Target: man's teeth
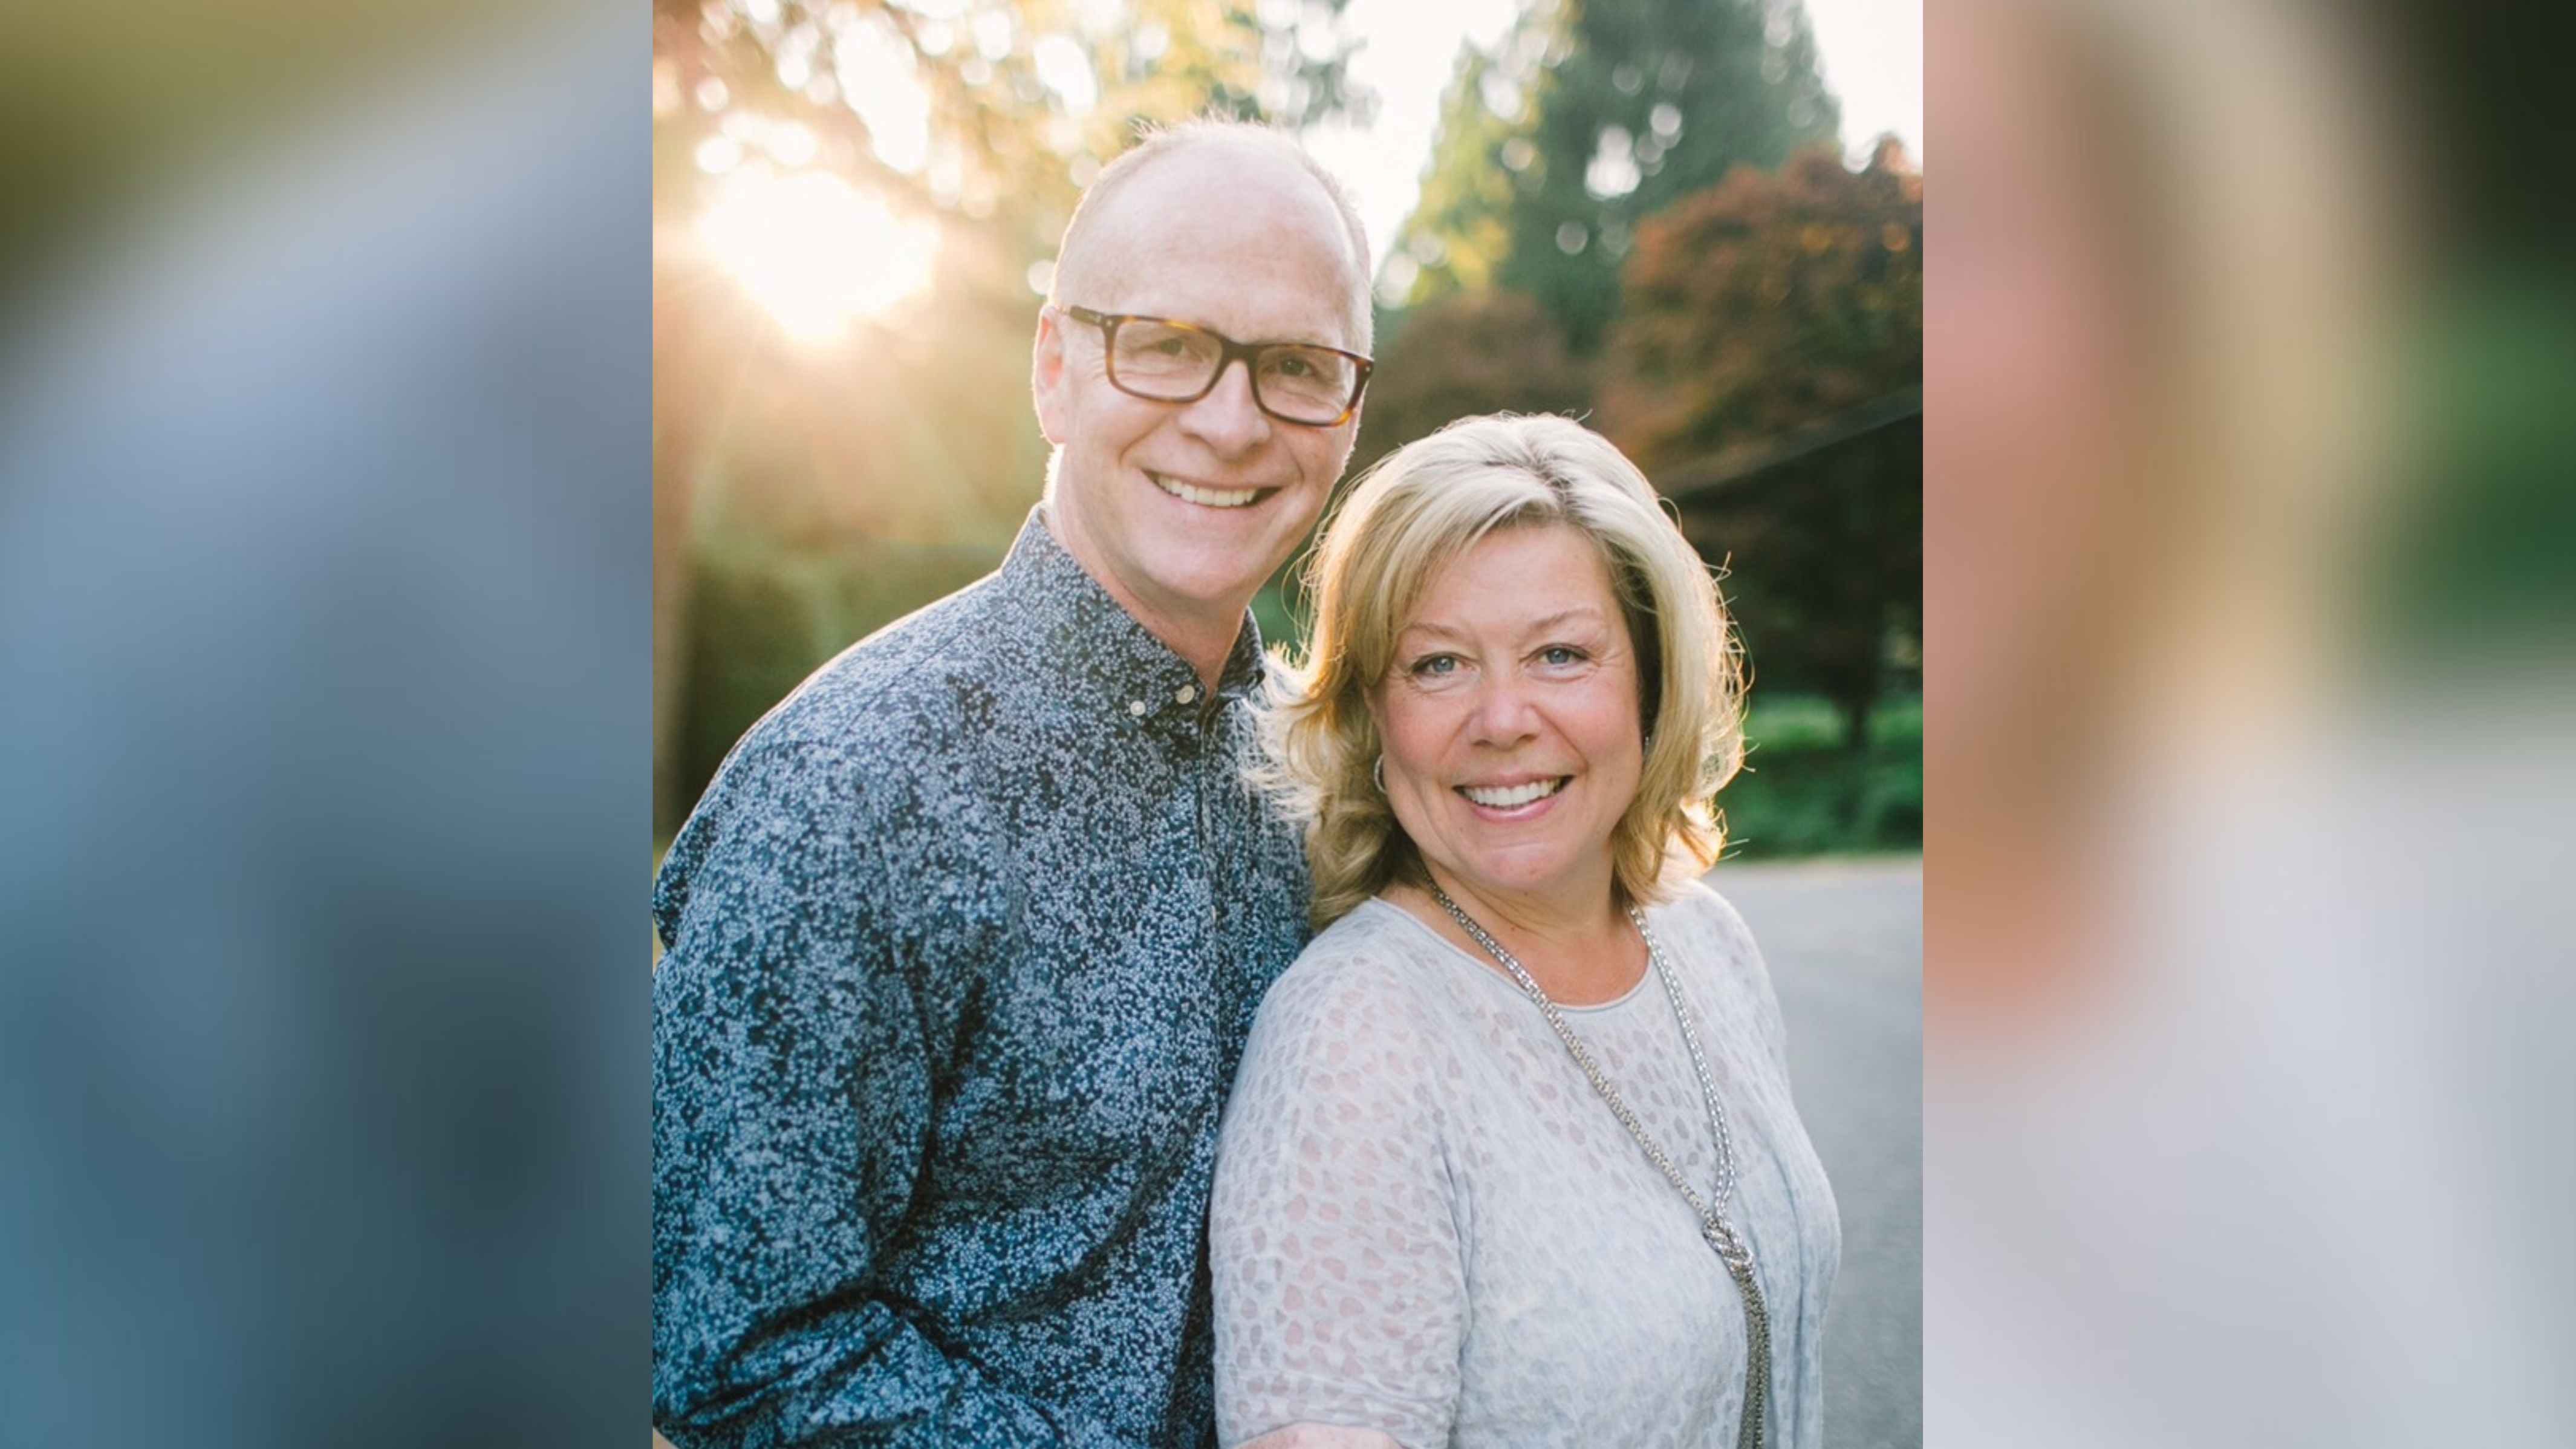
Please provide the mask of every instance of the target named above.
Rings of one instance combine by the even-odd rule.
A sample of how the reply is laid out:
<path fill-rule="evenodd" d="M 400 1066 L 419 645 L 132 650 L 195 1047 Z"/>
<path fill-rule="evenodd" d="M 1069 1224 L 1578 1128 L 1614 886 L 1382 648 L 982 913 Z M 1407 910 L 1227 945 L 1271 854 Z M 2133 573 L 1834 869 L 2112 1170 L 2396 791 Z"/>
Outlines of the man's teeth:
<path fill-rule="evenodd" d="M 1490 808 L 1509 808 L 1529 803 L 1556 793 L 1567 782 L 1563 776 L 1551 779 L 1532 781 L 1509 787 L 1461 787 L 1461 792 L 1474 803 Z"/>
<path fill-rule="evenodd" d="M 1231 508 L 1247 506 L 1258 500 L 1262 490 L 1256 489 L 1220 491 L 1200 488 L 1159 473 L 1148 473 L 1149 478 L 1159 487 L 1173 496 L 1197 505 L 1215 508 Z"/>

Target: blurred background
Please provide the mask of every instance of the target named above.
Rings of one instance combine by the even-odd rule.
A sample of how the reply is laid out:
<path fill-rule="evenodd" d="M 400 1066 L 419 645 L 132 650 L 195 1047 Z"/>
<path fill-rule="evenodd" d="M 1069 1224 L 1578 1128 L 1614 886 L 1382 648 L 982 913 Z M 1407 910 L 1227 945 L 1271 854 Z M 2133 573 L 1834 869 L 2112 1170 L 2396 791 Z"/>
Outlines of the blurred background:
<path fill-rule="evenodd" d="M 634 1422 L 646 1397 L 649 1004 L 636 948 L 650 712 L 648 16 L 625 0 L 348 4 L 303 0 L 141 0 L 129 6 L 0 5 L 0 833 L 0 1438 L 22 1444 L 253 1446 L 575 1444 Z"/>
<path fill-rule="evenodd" d="M 2304 0 L 1950 0 L 1925 53 L 1943 161 L 1927 300 L 1924 585 L 1930 804 L 1925 858 L 1924 1383 L 1928 1441 L 2000 1449 L 2144 1445 L 2576 1444 L 2575 1160 L 2566 1044 L 2576 1021 L 2576 896 L 2567 891 L 2567 821 L 2576 814 L 2576 308 L 2556 27 L 2537 5 L 2304 4 Z"/>
<path fill-rule="evenodd" d="M 653 11 L 655 843 L 666 842 L 743 729 L 823 661 L 868 632 L 992 569 L 1040 493 L 1045 453 L 1028 402 L 1028 348 L 1059 233 L 1082 186 L 1147 123 L 1214 111 L 1291 126 L 1356 191 L 1377 263 L 1377 359 L 1352 471 L 1463 414 L 1507 409 L 1584 415 L 1647 469 L 1723 580 L 1755 672 L 1751 767 L 1723 798 L 1738 859 L 1914 849 L 1922 838 L 1920 9 L 1879 0 L 1477 0 L 1277 0 L 1221 5 L 1164 0 L 658 0 Z M 1255 607 L 1273 643 L 1302 637 L 1301 557 L 1283 569 Z"/>

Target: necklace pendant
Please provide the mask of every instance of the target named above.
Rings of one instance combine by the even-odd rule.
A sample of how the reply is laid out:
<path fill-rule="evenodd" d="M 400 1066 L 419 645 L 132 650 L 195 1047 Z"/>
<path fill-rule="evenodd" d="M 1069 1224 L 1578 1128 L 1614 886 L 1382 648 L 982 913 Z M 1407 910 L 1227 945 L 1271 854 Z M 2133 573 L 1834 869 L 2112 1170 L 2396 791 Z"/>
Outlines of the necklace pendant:
<path fill-rule="evenodd" d="M 1746 1244 L 1722 1222 L 1711 1221 L 1702 1223 L 1702 1236 L 1740 1282 L 1749 1275 L 1752 1265 L 1751 1255 Z"/>

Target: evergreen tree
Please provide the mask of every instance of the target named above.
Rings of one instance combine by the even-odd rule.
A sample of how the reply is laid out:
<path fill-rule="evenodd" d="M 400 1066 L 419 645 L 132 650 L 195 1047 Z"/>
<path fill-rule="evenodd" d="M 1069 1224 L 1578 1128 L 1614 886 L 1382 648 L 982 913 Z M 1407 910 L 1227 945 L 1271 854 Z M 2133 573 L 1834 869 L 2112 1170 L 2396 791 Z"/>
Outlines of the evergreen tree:
<path fill-rule="evenodd" d="M 1801 147 L 1837 138 L 1840 108 L 1823 83 L 1812 33 L 1799 0 L 1534 0 L 1491 53 L 1466 47 L 1448 95 L 1420 206 L 1400 237 L 1394 275 L 1414 300 L 1490 284 L 1533 296 L 1552 314 L 1579 355 L 1596 350 L 1619 308 L 1619 275 L 1638 222 L 1741 165 L 1774 169 Z"/>

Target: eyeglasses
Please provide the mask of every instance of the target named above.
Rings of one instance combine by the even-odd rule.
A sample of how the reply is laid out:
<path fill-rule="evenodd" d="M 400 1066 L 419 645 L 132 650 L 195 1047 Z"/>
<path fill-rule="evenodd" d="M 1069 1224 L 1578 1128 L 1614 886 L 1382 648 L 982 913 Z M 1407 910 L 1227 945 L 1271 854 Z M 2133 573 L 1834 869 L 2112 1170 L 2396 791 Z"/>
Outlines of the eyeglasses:
<path fill-rule="evenodd" d="M 1246 360 L 1253 399 L 1262 412 L 1280 421 L 1312 427 L 1334 427 L 1346 421 L 1356 409 L 1374 363 L 1368 358 L 1320 345 L 1287 342 L 1241 343 L 1190 323 L 1155 317 L 1102 313 L 1083 307 L 1063 306 L 1059 312 L 1103 330 L 1109 382 L 1124 393 L 1149 400 L 1188 403 L 1207 396 L 1236 357 Z"/>

